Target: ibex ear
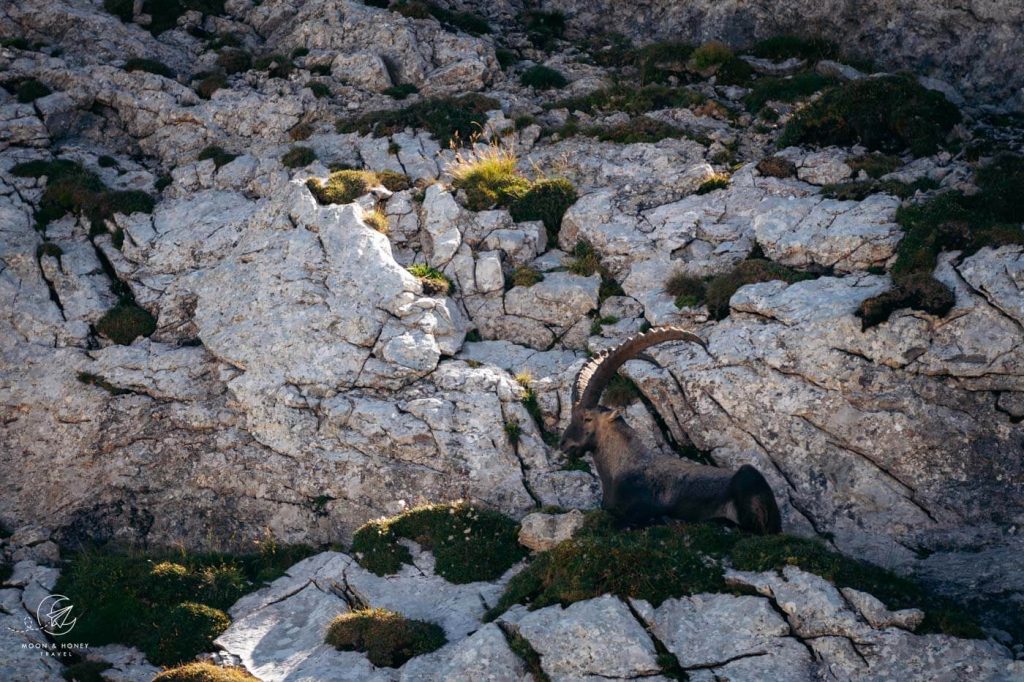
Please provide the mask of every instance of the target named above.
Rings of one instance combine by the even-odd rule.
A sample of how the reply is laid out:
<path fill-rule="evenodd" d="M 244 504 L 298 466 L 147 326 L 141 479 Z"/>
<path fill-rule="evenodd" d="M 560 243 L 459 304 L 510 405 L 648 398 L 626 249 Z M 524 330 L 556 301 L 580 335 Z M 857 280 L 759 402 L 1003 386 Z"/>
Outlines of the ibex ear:
<path fill-rule="evenodd" d="M 604 415 L 608 421 L 615 421 L 623 416 L 623 411 L 619 408 L 606 408 Z"/>

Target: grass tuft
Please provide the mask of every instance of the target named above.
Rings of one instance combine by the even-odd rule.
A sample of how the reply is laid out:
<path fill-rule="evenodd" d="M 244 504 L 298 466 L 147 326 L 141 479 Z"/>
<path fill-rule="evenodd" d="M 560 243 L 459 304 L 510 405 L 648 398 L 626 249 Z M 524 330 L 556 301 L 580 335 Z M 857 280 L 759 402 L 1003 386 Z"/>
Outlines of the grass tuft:
<path fill-rule="evenodd" d="M 797 170 L 795 163 L 782 157 L 776 156 L 762 158 L 756 165 L 757 170 L 762 176 L 780 178 L 795 177 Z"/>
<path fill-rule="evenodd" d="M 444 296 L 449 294 L 454 288 L 454 284 L 450 278 L 438 269 L 423 263 L 410 265 L 408 271 L 420 280 L 424 293 L 433 296 Z"/>
<path fill-rule="evenodd" d="M 448 169 L 453 179 L 452 186 L 465 192 L 467 207 L 476 211 L 499 207 L 506 207 L 526 194 L 530 187 L 530 182 L 516 169 L 517 157 L 513 150 L 498 143 L 493 143 L 482 147 L 478 146 L 468 153 L 462 153 L 456 148 L 456 157 Z"/>
<path fill-rule="evenodd" d="M 669 278 L 665 285 L 666 292 L 673 297 L 677 308 L 694 307 L 701 305 L 706 297 L 706 284 L 703 279 L 682 273 L 676 273 Z"/>
<path fill-rule="evenodd" d="M 899 157 L 877 153 L 871 153 L 847 158 L 845 162 L 854 172 L 855 174 L 862 170 L 871 178 L 879 178 L 882 176 L 895 171 L 903 165 L 902 161 Z"/>
<path fill-rule="evenodd" d="M 465 502 L 455 502 L 417 507 L 391 518 L 369 522 L 357 530 L 353 539 L 352 552 L 363 567 L 379 576 L 397 572 L 403 564 L 412 564 L 410 550 L 397 542 L 401 538 L 412 539 L 435 555 L 437 574 L 452 583 L 461 584 L 498 578 L 525 556 L 526 550 L 517 542 L 518 524 L 496 511 L 479 509 Z"/>
<path fill-rule="evenodd" d="M 447 642 L 444 630 L 436 624 L 407 618 L 395 612 L 377 608 L 357 610 L 339 615 L 331 623 L 326 634 L 326 643 L 342 651 L 357 651 L 366 653 L 367 659 L 377 667 L 399 668 L 413 657 L 437 650 Z"/>
<path fill-rule="evenodd" d="M 194 87 L 197 94 L 203 99 L 209 100 L 217 90 L 228 87 L 228 82 L 225 76 L 221 74 L 210 74 L 201 79 Z"/>
<path fill-rule="evenodd" d="M 152 682 L 252 682 L 257 679 L 241 667 L 224 667 L 206 662 L 193 662 L 162 671 L 153 678 Z"/>
<path fill-rule="evenodd" d="M 610 407 L 625 408 L 637 401 L 640 397 L 640 393 L 639 389 L 633 381 L 617 373 L 609 382 L 602 395 L 602 403 Z"/>
<path fill-rule="evenodd" d="M 635 115 L 666 108 L 695 107 L 707 100 L 703 95 L 683 87 L 673 87 L 657 84 L 652 84 L 641 86 L 631 86 L 623 84 L 617 84 L 582 96 L 556 101 L 550 108 L 567 108 L 570 112 L 579 111 L 593 115 L 620 111 Z"/>
<path fill-rule="evenodd" d="M 791 102 L 808 97 L 834 83 L 834 79 L 820 75 L 812 71 L 806 71 L 788 77 L 778 78 L 761 78 L 754 82 L 751 92 L 743 99 L 744 103 L 748 110 L 755 113 L 759 111 L 770 101 Z"/>
<path fill-rule="evenodd" d="M 266 72 L 270 78 L 279 78 L 286 79 L 294 70 L 294 65 L 289 57 L 278 54 L 270 54 L 257 58 L 253 63 L 253 68 L 257 70 Z"/>
<path fill-rule="evenodd" d="M 294 146 L 282 156 L 281 161 L 284 166 L 288 168 L 303 168 L 313 163 L 317 158 L 315 151 L 311 148 L 303 146 Z"/>
<path fill-rule="evenodd" d="M 729 186 L 730 180 L 730 175 L 723 173 L 714 173 L 698 187 L 695 193 L 699 196 L 719 189 L 723 189 Z"/>
<path fill-rule="evenodd" d="M 216 145 L 210 145 L 201 150 L 197 157 L 197 161 L 210 160 L 214 161 L 216 170 L 238 158 L 237 154 L 228 152 L 221 147 Z"/>
<path fill-rule="evenodd" d="M 701 71 L 725 64 L 734 58 L 733 51 L 725 44 L 719 41 L 709 41 L 694 50 L 691 54 L 689 63 L 694 70 Z"/>
<path fill-rule="evenodd" d="M 543 274 L 531 266 L 524 265 L 518 267 L 513 271 L 511 279 L 513 286 L 530 287 L 544 280 Z"/>
<path fill-rule="evenodd" d="M 534 182 L 529 189 L 512 203 L 509 208 L 512 219 L 518 222 L 537 220 L 543 221 L 548 235 L 548 242 L 556 245 L 562 220 L 565 213 L 578 197 L 577 191 L 569 180 L 562 178 L 546 178 Z"/>
<path fill-rule="evenodd" d="M 363 213 L 363 221 L 375 230 L 383 234 L 388 234 L 390 227 L 389 220 L 386 214 L 382 211 L 376 209 L 371 211 L 367 211 Z"/>
<path fill-rule="evenodd" d="M 408 83 L 404 83 L 389 87 L 382 91 L 382 93 L 396 100 L 403 100 L 411 95 L 419 92 L 418 86 Z"/>
<path fill-rule="evenodd" d="M 532 10 L 523 13 L 520 18 L 525 25 L 528 39 L 537 49 L 548 50 L 553 48 L 557 40 L 562 39 L 565 33 L 566 23 L 566 16 L 561 11 L 548 11 Z"/>
<path fill-rule="evenodd" d="M 251 54 L 245 49 L 234 47 L 225 47 L 218 52 L 216 63 L 226 74 L 231 75 L 247 71 L 252 68 L 253 62 Z"/>
<path fill-rule="evenodd" d="M 680 308 L 698 306 L 706 303 L 711 317 L 718 320 L 724 319 L 730 312 L 729 301 L 734 293 L 741 287 L 747 284 L 777 280 L 781 280 L 790 283 L 814 278 L 815 275 L 798 271 L 762 258 L 751 258 L 740 263 L 731 271 L 703 280 L 681 273 L 674 274 L 666 281 L 665 288 L 666 292 L 675 297 L 676 306 Z"/>
<path fill-rule="evenodd" d="M 311 178 L 305 183 L 319 203 L 323 205 L 336 204 L 347 204 L 368 193 L 376 186 L 382 186 L 391 191 L 400 191 L 409 187 L 409 181 L 406 176 L 391 171 L 377 172 L 366 170 L 343 169 L 331 173 L 325 182 L 316 178 Z"/>
<path fill-rule="evenodd" d="M 59 159 L 50 161 L 31 161 L 18 164 L 11 168 L 11 176 L 20 177 L 47 178 L 47 184 L 36 213 L 37 229 L 44 231 L 47 224 L 69 213 L 82 215 L 91 221 L 91 233 L 96 234 L 105 231 L 105 221 L 117 213 L 130 214 L 136 212 L 152 213 L 155 202 L 151 196 L 139 190 L 121 191 L 110 191 L 95 173 L 72 161 Z"/>
<path fill-rule="evenodd" d="M 522 85 L 534 88 L 540 90 L 559 89 L 565 87 L 569 82 L 562 73 L 552 68 L 541 65 L 535 65 L 525 70 L 520 77 L 520 81 Z"/>

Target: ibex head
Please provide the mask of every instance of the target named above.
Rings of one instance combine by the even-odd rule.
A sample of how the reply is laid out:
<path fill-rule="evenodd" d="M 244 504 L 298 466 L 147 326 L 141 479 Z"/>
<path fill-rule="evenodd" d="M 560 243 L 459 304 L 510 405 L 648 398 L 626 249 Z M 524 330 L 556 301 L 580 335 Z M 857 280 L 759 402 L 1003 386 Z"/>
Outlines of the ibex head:
<path fill-rule="evenodd" d="M 684 340 L 696 343 L 706 348 L 704 341 L 694 333 L 674 327 L 666 327 L 649 331 L 631 338 L 620 345 L 595 357 L 583 366 L 573 386 L 572 397 L 573 406 L 571 420 L 560 441 L 560 449 L 571 457 L 577 457 L 597 448 L 597 435 L 600 423 L 613 421 L 619 418 L 618 411 L 602 407 L 599 403 L 602 392 L 621 366 L 650 346 L 671 340 Z"/>

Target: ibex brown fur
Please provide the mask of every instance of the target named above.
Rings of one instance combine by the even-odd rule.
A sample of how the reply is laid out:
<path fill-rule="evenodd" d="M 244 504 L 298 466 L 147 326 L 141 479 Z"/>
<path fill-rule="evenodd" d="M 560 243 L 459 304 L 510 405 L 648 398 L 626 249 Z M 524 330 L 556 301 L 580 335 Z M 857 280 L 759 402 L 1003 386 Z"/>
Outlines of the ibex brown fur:
<path fill-rule="evenodd" d="M 626 424 L 617 411 L 599 405 L 601 393 L 622 364 L 654 344 L 675 340 L 685 340 L 705 346 L 701 338 L 683 329 L 667 327 L 636 336 L 585 364 L 574 385 L 572 418 L 559 446 L 568 456 L 577 457 L 591 450 L 603 490 L 603 506 L 628 523 L 648 523 L 666 517 L 689 521 L 726 518 L 748 531 L 764 534 L 781 532 L 780 514 L 771 488 L 757 469 L 745 464 L 737 470 L 723 469 L 653 452 L 646 447 L 633 429 Z"/>

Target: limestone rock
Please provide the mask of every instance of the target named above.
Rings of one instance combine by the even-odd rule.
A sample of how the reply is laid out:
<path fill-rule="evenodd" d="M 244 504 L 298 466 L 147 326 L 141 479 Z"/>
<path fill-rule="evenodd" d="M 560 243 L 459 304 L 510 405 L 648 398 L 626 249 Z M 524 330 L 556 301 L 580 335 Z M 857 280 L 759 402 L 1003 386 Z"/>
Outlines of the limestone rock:
<path fill-rule="evenodd" d="M 607 595 L 561 608 L 557 605 L 531 612 L 520 618 L 516 624 L 520 632 L 540 655 L 543 670 L 554 679 L 578 679 L 590 676 L 617 677 L 634 677 L 654 674 L 660 671 L 654 646 L 643 627 L 630 612 L 629 607 L 616 597 Z"/>
<path fill-rule="evenodd" d="M 905 609 L 894 612 L 887 609 L 884 603 L 870 594 L 851 588 L 842 588 L 841 593 L 874 628 L 879 629 L 889 627 L 898 627 L 912 632 L 924 619 L 925 613 L 919 609 Z"/>
<path fill-rule="evenodd" d="M 362 52 L 364 53 L 337 54 L 331 66 L 332 75 L 338 80 L 365 88 L 376 92 L 380 92 L 393 85 L 386 65 L 379 55 Z"/>
<path fill-rule="evenodd" d="M 577 509 L 564 514 L 531 513 L 522 519 L 518 539 L 521 544 L 535 551 L 544 551 L 572 537 L 583 525 L 583 514 Z"/>

